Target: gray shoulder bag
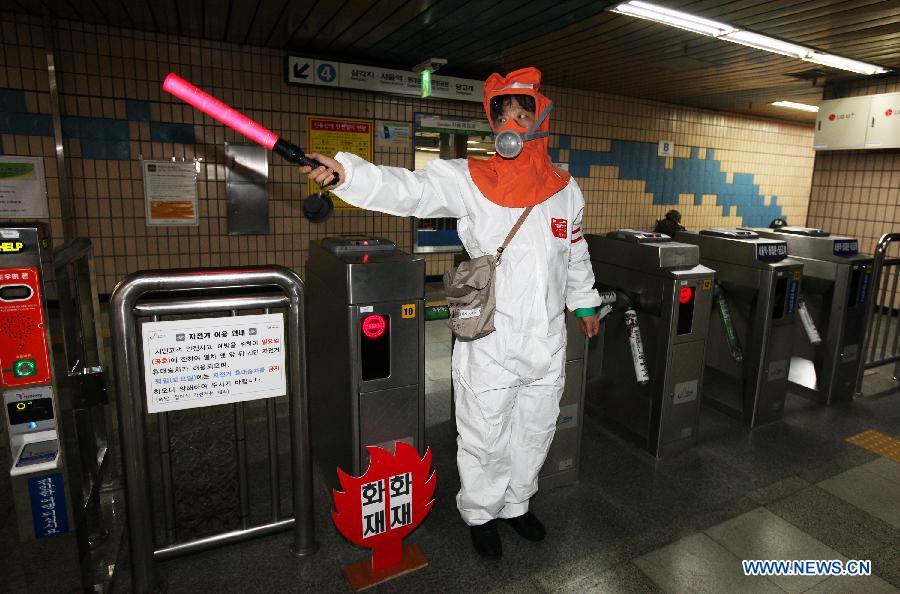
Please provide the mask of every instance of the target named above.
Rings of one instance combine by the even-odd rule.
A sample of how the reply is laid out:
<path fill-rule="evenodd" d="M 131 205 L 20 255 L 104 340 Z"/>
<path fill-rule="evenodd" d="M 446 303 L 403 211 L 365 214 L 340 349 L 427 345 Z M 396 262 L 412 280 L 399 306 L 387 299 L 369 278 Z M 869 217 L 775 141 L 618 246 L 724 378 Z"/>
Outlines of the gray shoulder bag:
<path fill-rule="evenodd" d="M 450 315 L 448 324 L 457 339 L 465 341 L 475 340 L 491 333 L 495 330 L 493 321 L 495 312 L 494 277 L 495 268 L 499 265 L 504 251 L 534 207 L 528 207 L 521 215 L 497 251 L 496 255 L 485 255 L 463 262 L 446 273 L 444 277 L 444 284 Z"/>

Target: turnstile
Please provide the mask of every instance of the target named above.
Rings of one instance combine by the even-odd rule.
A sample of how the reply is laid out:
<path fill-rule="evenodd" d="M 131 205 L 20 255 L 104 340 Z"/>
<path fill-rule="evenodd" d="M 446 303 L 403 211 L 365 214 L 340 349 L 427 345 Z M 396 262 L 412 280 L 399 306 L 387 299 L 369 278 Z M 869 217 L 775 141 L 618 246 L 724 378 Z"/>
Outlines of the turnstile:
<path fill-rule="evenodd" d="M 0 386 L 3 408 L 0 432 L 0 457 L 6 462 L 0 473 L 0 528 L 10 529 L 4 546 L 3 582 L 9 589 L 35 592 L 90 591 L 108 586 L 118 547 L 118 533 L 109 538 L 108 520 L 101 512 L 101 487 L 108 475 L 104 354 L 98 316 L 99 311 L 90 242 L 78 239 L 56 250 L 51 266 L 49 242 L 45 224 L 0 224 Z"/>
<path fill-rule="evenodd" d="M 580 466 L 580 448 L 583 425 L 585 375 L 585 359 L 587 351 L 587 340 L 581 328 L 579 320 L 574 314 L 567 313 L 567 337 L 564 390 L 559 404 L 560 410 L 553 439 L 545 461 L 539 473 L 539 488 L 544 490 L 577 483 Z"/>
<path fill-rule="evenodd" d="M 707 312 L 711 306 L 714 271 L 701 265 L 698 247 L 673 241 L 664 234 L 622 229 L 603 236 L 586 235 L 598 289 L 614 289 L 618 295 L 614 312 L 606 317 L 604 348 L 588 355 L 601 357 L 603 373 L 589 383 L 587 405 L 626 431 L 654 456 L 665 457 L 687 449 L 696 443 L 708 322 Z M 642 355 L 627 345 L 639 339 Z"/>
<path fill-rule="evenodd" d="M 305 269 L 309 398 L 311 413 L 311 434 L 314 456 L 329 484 L 337 485 L 336 467 L 356 477 L 363 474 L 370 463 L 366 446 L 375 445 L 392 451 L 395 441 L 404 441 L 424 452 L 424 258 L 402 252 L 386 239 L 361 236 L 339 236 L 311 242 Z"/>
<path fill-rule="evenodd" d="M 699 246 L 701 263 L 715 269 L 717 280 L 714 314 L 718 319 L 711 324 L 706 352 L 707 369 L 704 384 L 704 402 L 742 419 L 751 427 L 781 418 L 783 413 L 794 331 L 793 326 L 798 307 L 803 264 L 788 258 L 787 244 L 782 240 L 761 238 L 755 232 L 737 229 L 712 228 L 696 232 L 679 232 L 675 239 Z"/>
<path fill-rule="evenodd" d="M 803 262 L 803 279 L 798 312 L 801 323 L 795 325 L 794 347 L 790 365 L 789 381 L 799 394 L 826 404 L 851 401 L 853 397 L 859 366 L 863 364 L 862 346 L 869 303 L 873 257 L 858 254 L 858 240 L 852 237 L 836 236 L 817 228 L 781 227 L 774 229 L 751 229 L 761 236 L 785 241 L 791 258 Z"/>

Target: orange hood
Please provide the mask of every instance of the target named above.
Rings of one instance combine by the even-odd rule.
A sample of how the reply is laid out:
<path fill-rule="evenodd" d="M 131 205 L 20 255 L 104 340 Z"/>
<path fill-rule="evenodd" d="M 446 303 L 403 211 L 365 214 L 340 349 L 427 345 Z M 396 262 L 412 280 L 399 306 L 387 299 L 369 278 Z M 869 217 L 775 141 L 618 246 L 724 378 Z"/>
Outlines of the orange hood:
<path fill-rule="evenodd" d="M 569 174 L 552 166 L 548 152 L 549 138 L 545 135 L 525 142 L 522 151 L 516 157 L 508 159 L 496 154 L 488 160 L 468 158 L 468 165 L 473 181 L 486 198 L 499 205 L 507 207 L 523 207 L 532 206 L 544 201 L 565 187 L 569 179 Z M 507 94 L 522 94 L 534 97 L 536 106 L 536 117 L 551 105 L 551 101 L 539 92 L 541 73 L 536 68 L 530 67 L 511 72 L 505 77 L 494 72 L 484 83 L 484 109 L 495 134 L 507 129 L 522 133 L 527 132 L 511 121 L 497 127 L 491 119 L 490 102 L 495 97 Z M 537 132 L 549 133 L 549 117 L 546 117 L 537 128 Z"/>

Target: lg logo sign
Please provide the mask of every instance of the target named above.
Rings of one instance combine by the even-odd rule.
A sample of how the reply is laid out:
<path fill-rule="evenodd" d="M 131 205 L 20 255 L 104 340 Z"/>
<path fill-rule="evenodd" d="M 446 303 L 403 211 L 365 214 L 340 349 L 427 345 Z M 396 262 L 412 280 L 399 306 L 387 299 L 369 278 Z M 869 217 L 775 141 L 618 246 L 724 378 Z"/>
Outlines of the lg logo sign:
<path fill-rule="evenodd" d="M 889 108 L 885 111 L 885 116 L 888 117 L 889 117 L 893 114 L 893 110 Z"/>
<path fill-rule="evenodd" d="M 856 114 L 852 112 L 847 114 L 835 114 L 833 113 L 829 115 L 827 119 L 830 121 L 849 119 Z"/>

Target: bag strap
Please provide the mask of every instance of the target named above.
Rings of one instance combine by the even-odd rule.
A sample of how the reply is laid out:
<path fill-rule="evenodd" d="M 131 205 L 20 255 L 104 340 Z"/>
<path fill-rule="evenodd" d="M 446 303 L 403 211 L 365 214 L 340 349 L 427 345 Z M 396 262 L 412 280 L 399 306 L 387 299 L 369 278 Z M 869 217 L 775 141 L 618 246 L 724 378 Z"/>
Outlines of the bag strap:
<path fill-rule="evenodd" d="M 523 212 L 518 219 L 515 224 L 506 237 L 502 245 L 498 248 L 497 253 L 496 261 L 495 265 L 499 265 L 504 251 L 522 225 L 527 217 L 533 209 L 533 206 L 528 206 Z"/>

